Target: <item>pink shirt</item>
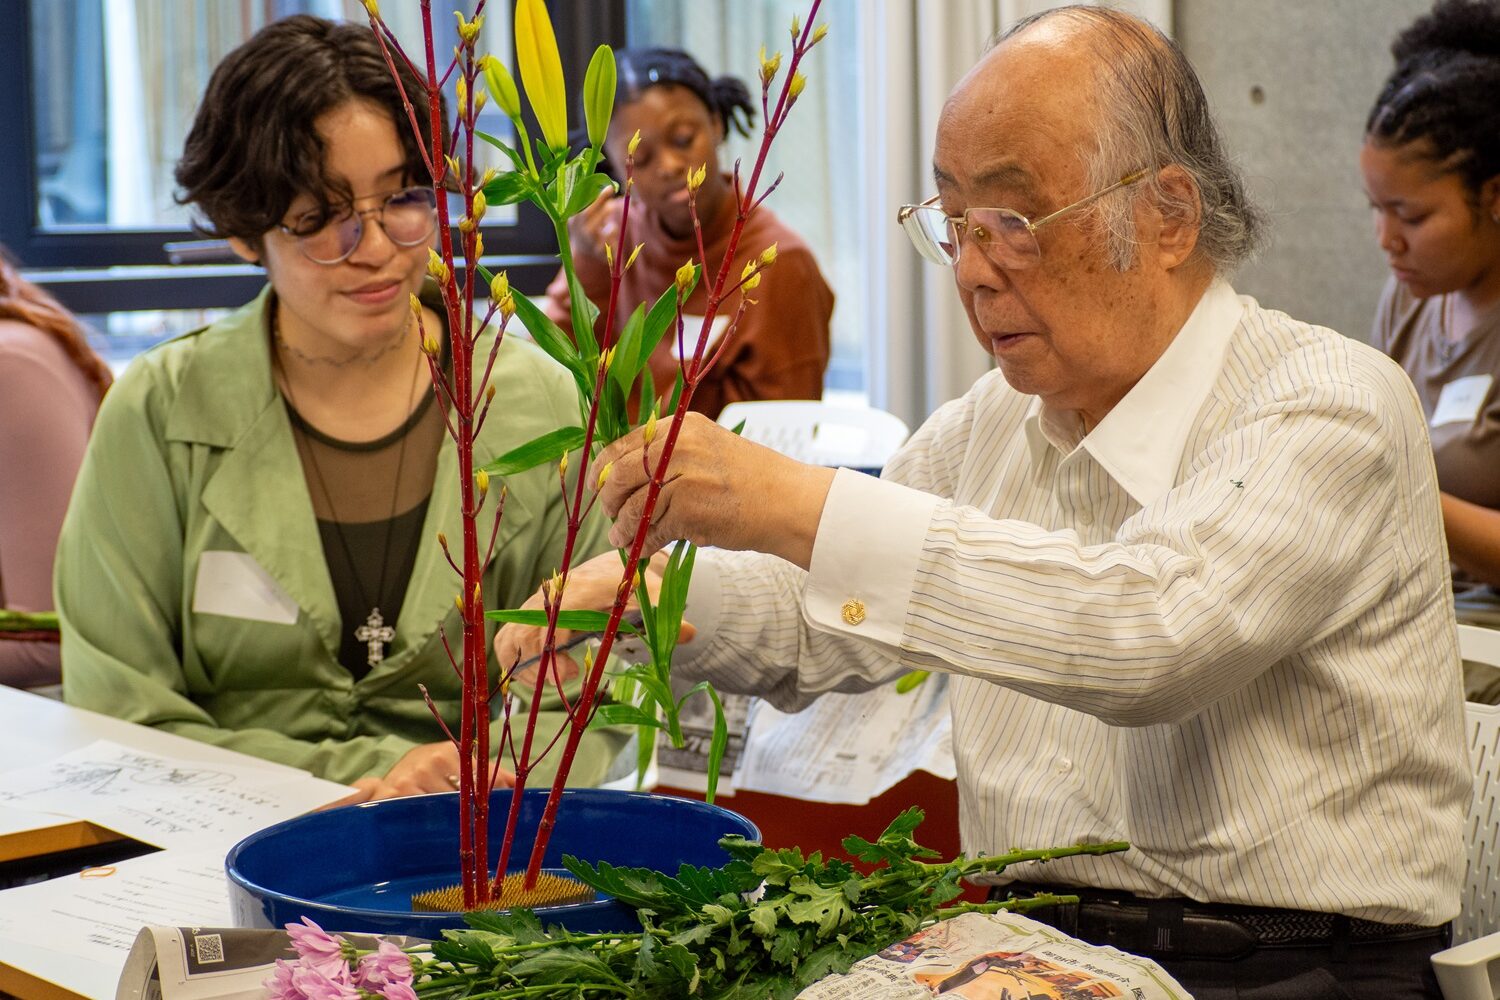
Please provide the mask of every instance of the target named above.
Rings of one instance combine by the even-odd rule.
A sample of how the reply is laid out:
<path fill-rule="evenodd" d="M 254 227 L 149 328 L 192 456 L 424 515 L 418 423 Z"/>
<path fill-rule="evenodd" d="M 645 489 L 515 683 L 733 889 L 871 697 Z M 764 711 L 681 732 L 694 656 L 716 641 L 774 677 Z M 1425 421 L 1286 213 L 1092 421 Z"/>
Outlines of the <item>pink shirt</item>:
<path fill-rule="evenodd" d="M 56 541 L 98 404 L 96 390 L 53 337 L 23 323 L 0 319 L 0 606 L 15 610 L 35 611 L 52 609 L 52 568 Z M 59 648 L 56 644 L 0 640 L 0 682 L 22 688 L 59 682 Z"/>

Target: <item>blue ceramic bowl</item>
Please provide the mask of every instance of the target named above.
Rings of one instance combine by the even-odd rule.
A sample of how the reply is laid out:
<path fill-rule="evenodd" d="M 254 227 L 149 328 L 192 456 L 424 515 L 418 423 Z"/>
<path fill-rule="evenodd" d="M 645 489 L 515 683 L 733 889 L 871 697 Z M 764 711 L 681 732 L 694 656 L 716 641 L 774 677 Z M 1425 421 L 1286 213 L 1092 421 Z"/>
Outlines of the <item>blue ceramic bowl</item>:
<path fill-rule="evenodd" d="M 465 927 L 461 914 L 411 911 L 411 894 L 458 883 L 458 793 L 384 800 L 304 815 L 257 832 L 233 847 L 226 859 L 232 907 L 238 926 L 278 928 L 307 916 L 329 931 L 411 935 L 436 939 L 444 928 Z M 653 794 L 596 789 L 566 790 L 543 867 L 560 872 L 563 855 L 621 866 L 639 866 L 674 874 L 681 863 L 713 867 L 729 860 L 717 841 L 730 833 L 758 841 L 760 831 L 745 817 L 701 802 Z M 560 924 L 577 932 L 627 931 L 639 928 L 633 910 L 606 897 L 593 902 L 543 908 L 537 912 L 545 924 Z M 510 868 L 524 867 L 530 853 L 531 837 L 544 807 L 547 790 L 525 791 Z M 511 793 L 505 789 L 492 794 L 490 809 L 490 864 L 495 864 Z"/>

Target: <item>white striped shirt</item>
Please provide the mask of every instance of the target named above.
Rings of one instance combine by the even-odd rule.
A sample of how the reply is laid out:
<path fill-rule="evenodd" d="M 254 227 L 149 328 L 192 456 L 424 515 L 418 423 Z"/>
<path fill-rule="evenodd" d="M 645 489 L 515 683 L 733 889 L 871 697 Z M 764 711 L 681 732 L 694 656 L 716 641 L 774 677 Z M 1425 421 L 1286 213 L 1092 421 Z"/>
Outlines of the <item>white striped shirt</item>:
<path fill-rule="evenodd" d="M 1073 413 L 1050 413 L 991 373 L 924 423 L 879 480 L 838 472 L 820 524 L 809 574 L 767 555 L 710 551 L 699 556 L 687 616 L 703 633 L 680 651 L 680 668 L 729 690 L 752 690 L 789 709 L 829 690 L 861 690 L 914 669 L 949 671 L 965 852 L 1127 839 L 1134 849 L 1112 857 L 1065 860 L 1003 877 L 1130 890 L 1145 895 L 1325 911 L 1395 923 L 1439 924 L 1457 914 L 1469 773 L 1448 567 L 1431 454 L 1420 407 L 1400 368 L 1369 347 L 1261 307 L 1216 282 L 1163 356 L 1087 437 Z M 852 600 L 863 604 L 863 621 L 844 621 Z"/>

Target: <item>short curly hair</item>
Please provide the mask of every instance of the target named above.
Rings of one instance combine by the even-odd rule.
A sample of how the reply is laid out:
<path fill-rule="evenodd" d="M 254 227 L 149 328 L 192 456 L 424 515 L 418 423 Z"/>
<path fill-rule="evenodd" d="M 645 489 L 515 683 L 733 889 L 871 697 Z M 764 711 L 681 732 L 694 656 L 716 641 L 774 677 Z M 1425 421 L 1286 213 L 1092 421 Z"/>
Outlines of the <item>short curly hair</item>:
<path fill-rule="evenodd" d="M 328 20 L 308 15 L 296 15 L 270 23 L 225 57 L 214 70 L 176 166 L 177 201 L 196 206 L 199 227 L 214 236 L 240 238 L 258 249 L 263 235 L 280 223 L 298 193 L 311 193 L 325 206 L 348 200 L 352 194 L 340 180 L 327 174 L 324 145 L 316 129 L 317 119 L 351 99 L 367 99 L 391 114 L 412 183 L 426 174 L 421 148 L 410 127 L 403 100 L 369 26 Z M 425 84 L 402 65 L 400 78 L 425 134 L 429 128 Z M 446 136 L 446 111 L 440 109 Z"/>
<path fill-rule="evenodd" d="M 1390 147 L 1426 142 L 1430 157 L 1444 169 L 1458 173 L 1471 193 L 1477 195 L 1485 182 L 1500 174 L 1500 48 L 1500 0 L 1442 0 L 1398 36 L 1391 48 L 1397 64 L 1379 95 L 1366 123 L 1366 138 Z"/>

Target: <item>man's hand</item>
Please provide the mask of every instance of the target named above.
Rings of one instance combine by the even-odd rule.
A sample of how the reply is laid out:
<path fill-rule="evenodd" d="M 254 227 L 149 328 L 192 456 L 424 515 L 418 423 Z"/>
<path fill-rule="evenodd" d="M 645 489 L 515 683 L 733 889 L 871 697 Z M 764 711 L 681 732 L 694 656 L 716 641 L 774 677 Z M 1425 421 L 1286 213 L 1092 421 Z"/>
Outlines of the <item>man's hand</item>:
<path fill-rule="evenodd" d="M 676 442 L 664 486 L 656 502 L 645 551 L 653 551 L 672 540 L 684 538 L 701 545 L 773 553 L 805 569 L 809 566 L 813 543 L 835 470 L 803 464 L 740 437 L 698 414 L 688 414 Z M 609 538 L 614 545 L 629 546 L 644 510 L 650 474 L 660 457 L 666 429 L 659 427 L 654 441 L 647 447 L 640 429 L 606 447 L 594 465 L 593 477 L 609 462 L 613 465 L 600 497 L 606 512 L 616 521 Z"/>
<path fill-rule="evenodd" d="M 382 778 L 369 777 L 358 779 L 353 783 L 354 793 L 323 807 L 330 808 L 366 801 L 457 790 L 459 781 L 459 756 L 453 744 L 445 741 L 416 746 L 400 758 Z M 493 761 L 492 766 L 497 773 L 495 788 L 514 787 L 514 774 Z"/>

